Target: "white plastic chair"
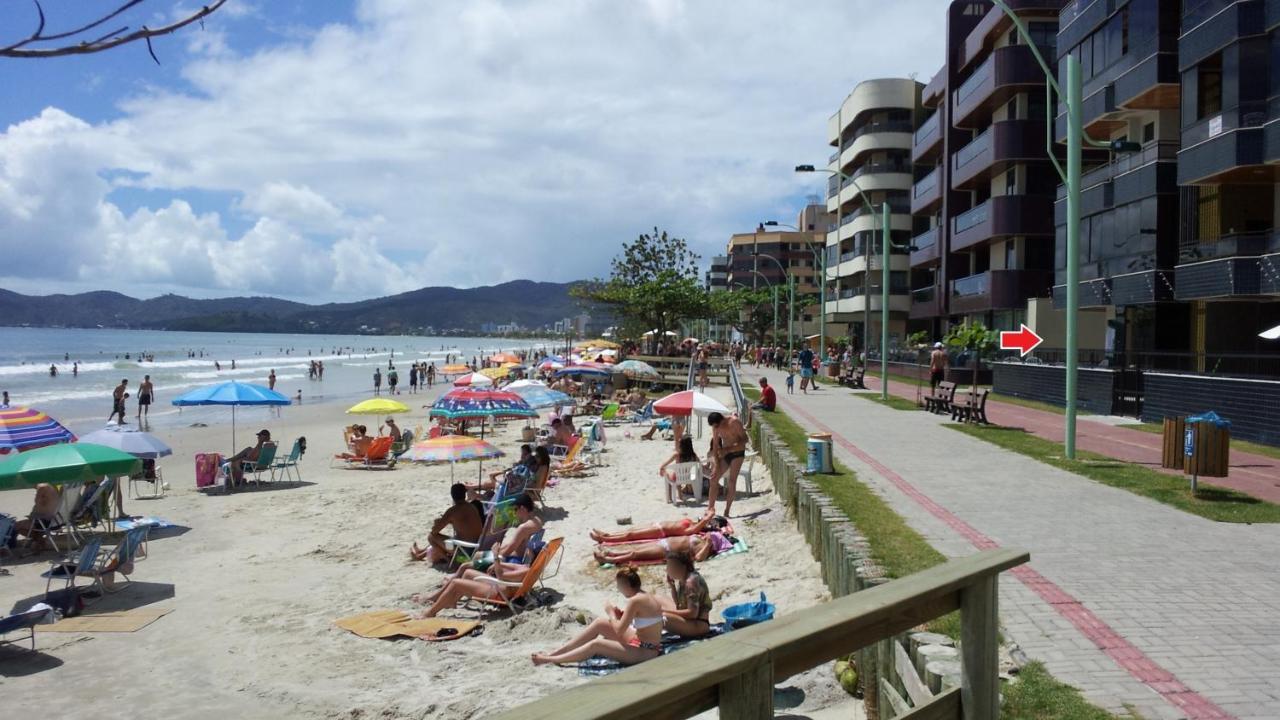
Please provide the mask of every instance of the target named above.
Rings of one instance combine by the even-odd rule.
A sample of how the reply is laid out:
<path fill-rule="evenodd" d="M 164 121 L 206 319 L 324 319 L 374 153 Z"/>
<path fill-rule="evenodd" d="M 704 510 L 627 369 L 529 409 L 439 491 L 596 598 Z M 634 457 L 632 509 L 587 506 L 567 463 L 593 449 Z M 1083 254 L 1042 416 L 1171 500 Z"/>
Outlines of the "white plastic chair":
<path fill-rule="evenodd" d="M 671 474 L 665 478 L 664 493 L 668 503 L 677 503 L 681 500 L 680 486 L 686 484 L 692 487 L 695 498 L 702 500 L 702 471 L 701 464 L 696 462 L 679 463 L 672 466 Z"/>

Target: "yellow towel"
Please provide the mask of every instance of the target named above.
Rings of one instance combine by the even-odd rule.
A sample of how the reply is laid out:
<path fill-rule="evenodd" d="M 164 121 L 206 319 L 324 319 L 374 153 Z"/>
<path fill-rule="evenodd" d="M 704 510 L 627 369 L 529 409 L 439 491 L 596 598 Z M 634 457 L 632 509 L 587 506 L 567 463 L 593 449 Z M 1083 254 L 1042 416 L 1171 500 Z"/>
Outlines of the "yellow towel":
<path fill-rule="evenodd" d="M 132 610 L 108 612 L 93 614 L 86 614 L 70 618 L 65 618 L 53 624 L 39 626 L 38 632 L 136 632 L 172 611 L 172 608 L 138 608 Z"/>
<path fill-rule="evenodd" d="M 406 612 L 395 610 L 382 610 L 340 619 L 333 621 L 337 626 L 365 638 L 388 638 L 398 636 L 415 637 L 431 641 L 456 639 L 470 633 L 480 626 L 479 622 L 462 620 L 451 618 L 438 618 L 414 619 Z M 455 630 L 453 634 L 437 637 L 438 632 L 447 629 Z"/>

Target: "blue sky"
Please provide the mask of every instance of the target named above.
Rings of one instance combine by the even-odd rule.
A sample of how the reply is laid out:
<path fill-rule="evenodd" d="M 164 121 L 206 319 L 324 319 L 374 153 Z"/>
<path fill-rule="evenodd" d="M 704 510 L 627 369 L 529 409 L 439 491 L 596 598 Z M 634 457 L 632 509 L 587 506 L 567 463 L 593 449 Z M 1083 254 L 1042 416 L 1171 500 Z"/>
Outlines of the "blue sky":
<path fill-rule="evenodd" d="M 794 164 L 826 160 L 826 120 L 859 79 L 913 73 L 926 78 L 941 64 L 942 1 L 814 0 L 801 6 L 757 0 L 636 0 L 627 3 L 542 0 L 231 0 L 204 23 L 155 41 L 158 67 L 140 44 L 90 56 L 0 62 L 0 238 L 7 255 L 0 286 L 26 293 L 111 288 L 143 297 L 169 291 L 198 296 L 268 294 L 312 301 L 351 299 L 433 285 L 471 286 L 521 278 L 564 281 L 603 274 L 621 243 L 656 225 L 687 238 L 704 258 L 722 251 L 729 235 L 767 218 L 789 223 L 805 198 L 826 186 L 819 176 L 794 176 Z M 44 0 L 50 30 L 72 26 L 120 0 Z M 194 8 L 194 2 L 147 0 L 117 24 L 155 26 Z M 35 26 L 33 5 L 14 0 L 0 5 L 0 43 L 10 42 Z M 872 42 L 830 42 L 841 27 Z M 917 43 L 899 41 L 908 25 Z"/>

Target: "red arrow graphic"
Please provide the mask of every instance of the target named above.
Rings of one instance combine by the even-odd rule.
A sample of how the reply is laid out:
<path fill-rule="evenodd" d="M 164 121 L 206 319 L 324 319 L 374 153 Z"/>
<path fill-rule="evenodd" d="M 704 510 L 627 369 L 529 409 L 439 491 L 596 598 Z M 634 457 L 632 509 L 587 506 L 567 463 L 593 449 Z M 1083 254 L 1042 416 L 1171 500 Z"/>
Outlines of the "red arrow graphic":
<path fill-rule="evenodd" d="M 1000 349 L 1005 350 L 1019 350 L 1023 358 L 1043 342 L 1043 338 L 1038 335 L 1023 323 L 1019 331 L 1000 331 Z"/>

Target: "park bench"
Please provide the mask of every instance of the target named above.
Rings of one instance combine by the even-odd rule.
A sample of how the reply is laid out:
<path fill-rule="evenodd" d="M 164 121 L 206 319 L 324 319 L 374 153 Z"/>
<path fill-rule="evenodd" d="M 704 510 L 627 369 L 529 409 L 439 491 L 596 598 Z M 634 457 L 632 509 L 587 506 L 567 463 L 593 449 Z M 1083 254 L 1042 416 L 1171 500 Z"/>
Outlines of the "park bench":
<path fill-rule="evenodd" d="M 977 422 L 983 424 L 990 424 L 985 414 L 985 406 L 991 389 L 984 389 L 979 393 L 972 392 L 967 395 L 967 401 L 963 403 L 951 402 L 952 421 L 971 422 Z"/>
<path fill-rule="evenodd" d="M 925 396 L 925 410 L 937 414 L 944 413 L 951 410 L 957 388 L 956 384 L 952 382 L 944 381 L 939 383 L 936 390 L 931 394 Z"/>
<path fill-rule="evenodd" d="M 865 366 L 859 366 L 850 369 L 848 373 L 839 378 L 839 384 L 850 388 L 859 389 L 865 389 L 865 374 L 866 370 Z"/>

